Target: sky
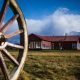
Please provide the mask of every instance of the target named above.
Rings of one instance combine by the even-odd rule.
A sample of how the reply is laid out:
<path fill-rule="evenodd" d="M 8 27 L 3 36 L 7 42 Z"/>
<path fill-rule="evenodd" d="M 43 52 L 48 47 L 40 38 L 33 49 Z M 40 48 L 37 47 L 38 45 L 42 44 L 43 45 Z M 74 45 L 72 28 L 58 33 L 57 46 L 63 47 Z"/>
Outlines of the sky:
<path fill-rule="evenodd" d="M 65 33 L 70 34 L 68 33 L 75 32 L 80 32 L 80 0 L 16 0 L 20 7 L 24 15 L 25 19 L 27 23 L 28 34 L 33 33 L 39 34 L 42 35 L 65 35 Z M 16 26 L 16 22 L 12 25 L 15 26 Z M 10 16 L 8 13 L 7 16 Z M 6 19 L 7 21 L 7 18 Z"/>

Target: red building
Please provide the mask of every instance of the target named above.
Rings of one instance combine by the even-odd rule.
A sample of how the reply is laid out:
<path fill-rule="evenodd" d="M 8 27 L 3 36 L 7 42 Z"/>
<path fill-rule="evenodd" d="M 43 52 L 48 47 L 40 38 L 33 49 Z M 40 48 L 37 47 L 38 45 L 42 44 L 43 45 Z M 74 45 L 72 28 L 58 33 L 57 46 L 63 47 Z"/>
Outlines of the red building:
<path fill-rule="evenodd" d="M 30 34 L 29 37 L 29 49 L 49 49 L 62 50 L 79 50 L 80 48 L 80 36 L 43 36 L 34 34 Z"/>

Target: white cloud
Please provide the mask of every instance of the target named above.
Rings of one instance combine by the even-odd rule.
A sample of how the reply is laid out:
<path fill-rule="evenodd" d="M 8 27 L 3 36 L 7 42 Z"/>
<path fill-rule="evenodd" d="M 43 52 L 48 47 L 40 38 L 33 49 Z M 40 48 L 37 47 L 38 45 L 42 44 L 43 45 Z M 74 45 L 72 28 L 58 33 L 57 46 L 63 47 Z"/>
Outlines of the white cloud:
<path fill-rule="evenodd" d="M 29 33 L 30 32 L 41 32 L 43 28 L 43 26 L 44 28 L 47 23 L 47 21 L 45 20 L 39 20 L 27 19 L 29 20 L 26 19 L 28 26 Z"/>
<path fill-rule="evenodd" d="M 79 14 L 72 14 L 72 13 L 69 13 L 67 9 L 67 12 L 66 11 L 64 12 L 63 10 L 60 11 L 60 10 L 58 10 L 54 12 L 53 16 L 52 17 L 53 17 L 53 23 L 55 27 L 57 27 L 57 28 L 61 28 L 65 33 L 68 33 L 72 31 L 80 31 L 80 15 Z M 65 13 L 66 12 L 66 13 Z"/>
<path fill-rule="evenodd" d="M 79 33 L 80 29 L 80 15 L 79 14 L 75 14 L 71 13 L 69 9 L 65 8 L 60 8 L 56 10 L 53 14 L 48 16 L 44 18 L 39 20 L 31 19 L 26 19 L 28 26 L 28 32 L 31 33 L 47 34 L 49 35 L 50 33 L 50 35 L 57 34 L 55 35 L 59 34 L 57 35 L 63 35 L 64 33 L 68 33 L 72 31 L 78 31 Z"/>
<path fill-rule="evenodd" d="M 44 19 L 37 19 L 39 20 L 33 19 L 26 19 L 27 24 L 28 28 L 28 32 L 31 33 L 35 33 L 47 35 L 64 35 L 66 33 L 70 33 L 68 32 L 75 31 L 80 32 L 80 14 L 77 14 L 71 13 L 69 9 L 65 8 L 60 8 L 55 11 L 54 12 L 54 13 L 48 16 L 43 18 Z M 18 25 L 16 21 L 12 24 L 12 25 L 8 31 L 8 32 L 12 32 L 16 30 L 15 29 L 17 30 L 18 29 Z"/>

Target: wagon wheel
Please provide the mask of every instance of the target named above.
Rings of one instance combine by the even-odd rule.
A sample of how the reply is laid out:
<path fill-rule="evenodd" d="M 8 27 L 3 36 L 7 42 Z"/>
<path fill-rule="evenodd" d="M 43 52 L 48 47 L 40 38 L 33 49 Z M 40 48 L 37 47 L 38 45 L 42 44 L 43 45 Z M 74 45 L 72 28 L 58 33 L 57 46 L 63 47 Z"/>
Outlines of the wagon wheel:
<path fill-rule="evenodd" d="M 26 58 L 27 48 L 28 43 L 27 36 L 26 24 L 22 13 L 20 9 L 15 0 L 4 0 L 2 7 L 0 11 L 0 67 L 2 71 L 5 78 L 5 80 L 16 80 L 18 77 L 21 70 L 22 69 Z M 12 11 L 14 15 L 9 21 L 8 20 L 6 24 L 5 22 L 5 25 L 2 24 L 4 19 L 4 17 L 7 11 L 7 10 L 9 6 Z M 12 24 L 16 19 L 19 27 L 19 30 L 14 31 L 16 32 L 11 32 L 10 34 L 6 34 L 6 32 L 5 34 L 6 30 L 10 28 Z M 19 53 L 17 59 L 14 57 L 12 55 L 7 49 L 6 47 L 8 46 L 14 48 L 15 48 L 19 49 Z M 17 35 L 20 35 L 20 44 L 16 44 L 8 42 L 7 43 L 7 39 L 11 38 L 12 37 Z M 14 65 L 14 67 L 12 71 L 10 73 L 9 70 L 7 68 L 6 63 L 4 57 L 4 56 L 10 60 Z"/>

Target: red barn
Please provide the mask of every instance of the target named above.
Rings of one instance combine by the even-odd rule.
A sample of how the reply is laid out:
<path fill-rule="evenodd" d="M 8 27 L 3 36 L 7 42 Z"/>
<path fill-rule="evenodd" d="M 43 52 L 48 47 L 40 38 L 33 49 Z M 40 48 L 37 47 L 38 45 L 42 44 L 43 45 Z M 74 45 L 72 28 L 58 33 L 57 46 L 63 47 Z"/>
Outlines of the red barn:
<path fill-rule="evenodd" d="M 49 49 L 62 50 L 79 50 L 80 48 L 80 36 L 43 36 L 34 34 L 30 34 L 29 37 L 29 49 Z"/>

